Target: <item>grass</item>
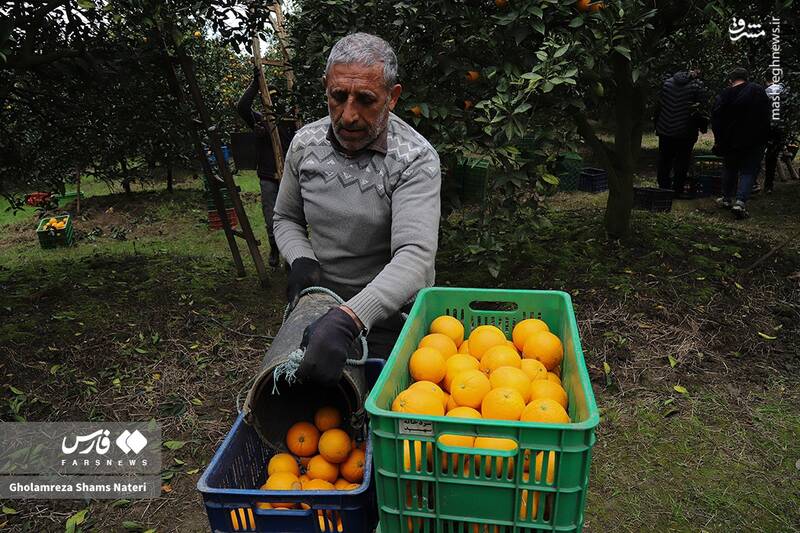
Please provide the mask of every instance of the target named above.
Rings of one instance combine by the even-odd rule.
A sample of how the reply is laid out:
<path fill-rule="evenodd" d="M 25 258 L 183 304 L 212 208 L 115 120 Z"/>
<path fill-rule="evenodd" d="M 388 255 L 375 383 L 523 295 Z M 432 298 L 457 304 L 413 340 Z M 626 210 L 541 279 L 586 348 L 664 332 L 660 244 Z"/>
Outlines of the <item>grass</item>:
<path fill-rule="evenodd" d="M 798 531 L 800 487 L 797 474 L 800 385 L 800 311 L 796 273 L 800 271 L 800 248 L 794 242 L 742 279 L 740 273 L 790 231 L 798 218 L 795 203 L 781 195 L 753 200 L 754 218 L 737 224 L 701 201 L 679 202 L 671 214 L 634 213 L 632 238 L 624 244 L 606 241 L 600 226 L 605 195 L 560 194 L 548 202 L 550 225 L 534 232 L 524 248 L 507 252 L 516 259 L 498 279 L 453 258 L 463 243 L 443 243 L 436 270 L 439 285 L 564 289 L 572 293 L 593 388 L 603 414 L 593 458 L 585 531 Z M 235 398 L 255 370 L 280 323 L 284 305 L 282 270 L 272 272 L 271 288 L 259 288 L 245 246 L 240 246 L 248 274 L 237 279 L 223 233 L 208 231 L 200 181 L 181 181 L 172 195 L 150 186 L 128 195 L 91 189 L 75 222 L 79 244 L 69 249 L 39 250 L 29 221 L 4 221 L 0 227 L 0 345 L 0 420 L 159 419 L 165 439 L 187 442 L 181 450 L 164 450 L 162 478 L 168 489 L 157 501 L 114 506 L 108 501 L 90 502 L 86 530 L 123 532 L 126 519 L 162 531 L 201 531 L 209 527 L 194 484 L 236 417 Z M 75 501 L 37 502 L 4 501 L 19 513 L 0 515 L 0 527 L 15 531 L 63 531 L 66 518 L 86 505 Z M 258 180 L 251 172 L 237 177 L 250 220 L 265 252 L 265 231 L 258 200 Z M 788 198 L 797 193 L 797 185 L 781 185 Z"/>

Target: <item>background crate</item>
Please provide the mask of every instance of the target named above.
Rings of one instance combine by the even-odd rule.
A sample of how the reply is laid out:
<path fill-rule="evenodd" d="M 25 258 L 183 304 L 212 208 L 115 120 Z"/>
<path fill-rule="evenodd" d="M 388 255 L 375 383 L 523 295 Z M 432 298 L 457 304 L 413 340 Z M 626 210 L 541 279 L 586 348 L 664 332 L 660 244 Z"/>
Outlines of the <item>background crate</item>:
<path fill-rule="evenodd" d="M 564 292 L 429 288 L 420 292 L 385 368 L 365 404 L 370 418 L 381 529 L 382 533 L 417 531 L 577 532 L 582 528 L 592 448 L 599 416 L 582 352 L 570 298 Z M 541 318 L 562 340 L 565 352 L 561 378 L 568 395 L 571 424 L 534 424 L 521 422 L 408 415 L 390 411 L 391 402 L 411 383 L 407 368 L 410 357 L 434 318 L 444 314 L 454 316 L 465 324 L 466 334 L 481 324 L 493 324 L 510 336 L 515 323 L 526 318 Z M 517 450 L 497 451 L 445 447 L 436 440 L 442 433 L 510 438 L 518 444 Z M 551 484 L 545 479 L 523 481 L 523 465 L 526 460 L 541 451 L 553 451 L 555 461 L 555 475 Z M 489 475 L 482 469 L 469 468 L 468 462 L 477 454 L 482 460 L 499 461 L 501 466 Z M 536 492 L 540 495 L 537 513 L 523 517 L 521 510 L 523 494 L 527 495 L 527 509 L 531 511 Z M 543 453 L 543 472 L 549 468 L 550 453 Z M 455 461 L 449 454 L 462 453 Z"/>
<path fill-rule="evenodd" d="M 208 218 L 209 228 L 213 230 L 218 230 L 223 228 L 223 223 L 221 218 L 216 210 L 208 210 Z M 236 227 L 238 224 L 238 218 L 236 213 L 233 208 L 226 209 L 226 214 L 231 227 Z"/>
<path fill-rule="evenodd" d="M 458 184 L 459 196 L 463 203 L 481 203 L 485 200 L 487 192 L 487 185 L 489 162 L 482 159 L 460 159 L 454 170 L 454 176 Z"/>
<path fill-rule="evenodd" d="M 693 159 L 691 177 L 692 175 L 692 186 L 694 194 L 699 197 L 712 196 L 718 196 L 722 194 L 723 167 L 723 158 L 711 154 L 706 156 L 695 156 Z"/>
<path fill-rule="evenodd" d="M 589 167 L 584 167 L 579 176 L 578 188 L 582 191 L 593 193 L 599 193 L 608 189 L 608 182 L 606 170 Z"/>
<path fill-rule="evenodd" d="M 580 175 L 583 167 L 583 162 L 582 158 L 573 159 L 571 158 L 563 158 L 559 165 L 557 177 L 558 175 L 559 181 L 558 190 L 563 191 L 573 191 L 577 189 Z"/>
<path fill-rule="evenodd" d="M 72 245 L 74 241 L 74 231 L 71 216 L 68 214 L 49 217 L 47 217 L 40 220 L 36 230 L 37 235 L 41 248 L 46 249 L 50 249 L 58 247 L 66 247 Z M 50 218 L 54 218 L 59 222 L 66 219 L 67 222 L 64 229 L 60 230 L 48 229 L 44 229 L 45 225 L 49 222 Z"/>
<path fill-rule="evenodd" d="M 654 187 L 634 187 L 634 208 L 636 209 L 657 212 L 667 212 L 671 211 L 674 194 L 674 191 L 670 189 L 662 189 Z"/>
<path fill-rule="evenodd" d="M 374 484 L 372 477 L 373 449 L 371 440 L 367 437 L 365 472 L 364 481 L 358 489 L 351 491 L 285 491 L 281 492 L 258 490 L 266 480 L 266 466 L 273 453 L 260 439 L 254 429 L 246 424 L 240 415 L 198 482 L 197 487 L 202 496 L 213 533 L 248 532 L 328 532 L 366 533 L 374 531 L 377 521 Z M 306 502 L 312 509 L 258 509 L 257 502 L 288 502 Z M 365 368 L 367 383 L 373 385 L 385 363 L 379 359 L 368 359 Z M 325 529 L 321 529 L 317 511 L 325 512 L 329 519 Z M 341 518 L 341 528 L 336 527 Z"/>

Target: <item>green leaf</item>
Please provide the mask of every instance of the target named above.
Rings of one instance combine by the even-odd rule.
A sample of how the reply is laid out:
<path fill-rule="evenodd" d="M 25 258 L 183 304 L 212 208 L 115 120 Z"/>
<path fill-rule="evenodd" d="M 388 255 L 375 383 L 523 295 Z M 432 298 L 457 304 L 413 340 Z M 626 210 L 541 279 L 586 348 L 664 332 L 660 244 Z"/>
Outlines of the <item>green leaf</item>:
<path fill-rule="evenodd" d="M 179 465 L 184 465 L 185 463 L 186 462 L 182 460 L 176 457 L 175 456 L 174 461 L 175 463 Z"/>
<path fill-rule="evenodd" d="M 621 46 L 615 46 L 614 49 L 616 51 L 625 57 L 630 61 L 631 59 L 630 51 L 628 48 Z"/>
<path fill-rule="evenodd" d="M 20 513 L 16 509 L 8 507 L 4 505 L 3 507 L 2 505 L 2 513 L 8 515 L 14 515 Z"/>
<path fill-rule="evenodd" d="M 59 370 L 63 366 L 60 364 L 55 364 L 51 366 L 49 371 L 51 375 L 55 375 Z"/>
<path fill-rule="evenodd" d="M 421 103 L 420 106 L 422 113 L 422 115 L 426 118 L 430 118 L 430 109 L 427 103 Z"/>
<path fill-rule="evenodd" d="M 559 178 L 554 175 L 548 173 L 544 173 L 543 175 L 542 173 L 542 180 L 549 184 L 554 185 L 558 185 L 559 183 Z"/>
<path fill-rule="evenodd" d="M 167 441 L 163 443 L 164 447 L 165 447 L 171 450 L 177 450 L 183 447 L 186 443 L 185 441 Z"/>
<path fill-rule="evenodd" d="M 517 106 L 517 107 L 513 112 L 513 114 L 523 113 L 527 111 L 532 108 L 531 104 L 525 102 Z"/>
<path fill-rule="evenodd" d="M 89 10 L 93 10 L 95 7 L 93 0 L 77 0 L 77 5 L 83 9 Z"/>
<path fill-rule="evenodd" d="M 570 21 L 569 26 L 569 27 L 573 28 L 577 28 L 583 25 L 584 24 L 583 17 L 581 16 L 577 16 Z"/>
<path fill-rule="evenodd" d="M 611 369 L 610 365 L 606 362 L 603 363 L 604 373 L 607 375 L 611 373 Z"/>
<path fill-rule="evenodd" d="M 199 472 L 199 468 L 193 468 L 195 469 L 188 470 L 187 469 L 186 474 L 191 475 L 195 474 Z"/>
<path fill-rule="evenodd" d="M 122 525 L 122 527 L 128 530 L 139 531 L 140 531 L 144 530 L 144 526 L 140 523 L 135 521 L 123 521 L 121 525 Z"/>
<path fill-rule="evenodd" d="M 558 49 L 555 53 L 553 57 L 556 58 L 563 56 L 567 51 L 569 49 L 569 45 L 567 44 L 568 45 L 564 45 Z"/>
<path fill-rule="evenodd" d="M 529 72 L 522 75 L 521 78 L 524 79 L 533 81 L 537 81 L 542 79 L 542 76 L 536 73 L 532 72 Z"/>
<path fill-rule="evenodd" d="M 677 365 L 677 361 L 672 355 L 668 355 L 668 358 L 670 366 L 673 368 Z"/>
<path fill-rule="evenodd" d="M 737 282 L 734 282 L 735 287 L 740 290 L 742 290 L 745 288 L 742 285 Z"/>
<path fill-rule="evenodd" d="M 18 395 L 24 395 L 24 392 L 19 389 L 16 388 L 16 387 L 9 385 L 9 388 L 13 394 Z"/>
<path fill-rule="evenodd" d="M 111 503 L 111 507 L 113 508 L 124 507 L 128 506 L 131 502 L 131 500 L 125 499 L 118 499 Z"/>
<path fill-rule="evenodd" d="M 762 339 L 773 341 L 771 340 L 775 340 L 778 338 L 775 336 L 771 336 L 761 332 L 758 332 L 758 334 Z"/>
<path fill-rule="evenodd" d="M 84 522 L 87 515 L 89 511 L 88 509 L 83 509 L 69 517 L 66 523 L 65 529 L 65 533 L 75 533 L 77 527 Z"/>
<path fill-rule="evenodd" d="M 681 394 L 688 395 L 688 390 L 684 387 L 680 385 L 675 385 L 673 388 L 675 391 Z"/>
<path fill-rule="evenodd" d="M 137 347 L 136 346 L 135 350 L 137 353 L 142 354 L 147 354 L 148 352 L 147 350 Z"/>

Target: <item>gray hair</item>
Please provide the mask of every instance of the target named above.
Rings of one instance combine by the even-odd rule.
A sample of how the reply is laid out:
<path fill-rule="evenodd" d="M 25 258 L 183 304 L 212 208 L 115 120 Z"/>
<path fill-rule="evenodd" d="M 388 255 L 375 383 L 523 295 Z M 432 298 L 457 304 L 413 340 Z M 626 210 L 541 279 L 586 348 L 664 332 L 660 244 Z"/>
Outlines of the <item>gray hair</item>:
<path fill-rule="evenodd" d="M 334 64 L 359 64 L 369 66 L 379 63 L 383 63 L 384 80 L 388 89 L 397 83 L 398 60 L 395 53 L 387 41 L 381 38 L 370 34 L 359 32 L 345 36 L 335 43 L 331 50 L 327 61 L 325 73 L 328 74 Z"/>

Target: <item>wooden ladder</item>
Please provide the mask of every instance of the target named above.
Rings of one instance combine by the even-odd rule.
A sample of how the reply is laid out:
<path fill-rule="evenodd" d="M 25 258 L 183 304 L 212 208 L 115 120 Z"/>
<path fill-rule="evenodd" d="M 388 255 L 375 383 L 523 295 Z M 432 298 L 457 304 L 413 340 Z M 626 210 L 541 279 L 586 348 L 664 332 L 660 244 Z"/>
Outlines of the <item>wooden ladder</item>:
<path fill-rule="evenodd" d="M 269 278 L 259 248 L 260 242 L 256 239 L 239 195 L 240 188 L 235 183 L 222 151 L 222 145 L 218 134 L 212 126 L 210 117 L 198 85 L 192 59 L 173 38 L 171 48 L 163 35 L 173 35 L 172 27 L 155 28 L 155 36 L 163 51 L 168 82 L 172 91 L 185 115 L 185 120 L 205 176 L 217 211 L 221 219 L 226 238 L 231 251 L 238 276 L 245 276 L 245 270 L 240 251 L 236 241 L 236 236 L 245 240 L 257 272 L 262 287 L 269 287 Z M 240 231 L 231 227 L 220 188 L 225 185 L 240 225 Z M 216 176 L 203 148 L 201 133 L 205 134 L 215 157 L 222 179 Z M 176 72 L 176 66 L 181 68 L 197 116 L 194 116 Z M 169 51 L 174 49 L 174 55 Z"/>
<path fill-rule="evenodd" d="M 270 135 L 276 166 L 276 176 L 279 181 L 282 176 L 284 164 L 282 145 L 278 129 L 274 117 L 273 105 L 264 73 L 264 65 L 281 68 L 287 82 L 287 88 L 290 93 L 293 89 L 294 83 L 294 76 L 291 64 L 291 55 L 288 43 L 288 36 L 284 27 L 284 19 L 279 0 L 274 0 L 267 5 L 269 22 L 278 40 L 279 46 L 283 60 L 277 61 L 266 59 L 261 56 L 260 41 L 257 35 L 252 38 L 252 50 L 254 62 L 258 72 L 261 101 L 266 111 L 264 115 Z M 302 126 L 299 118 L 299 111 L 296 107 L 294 111 L 297 130 Z"/>

